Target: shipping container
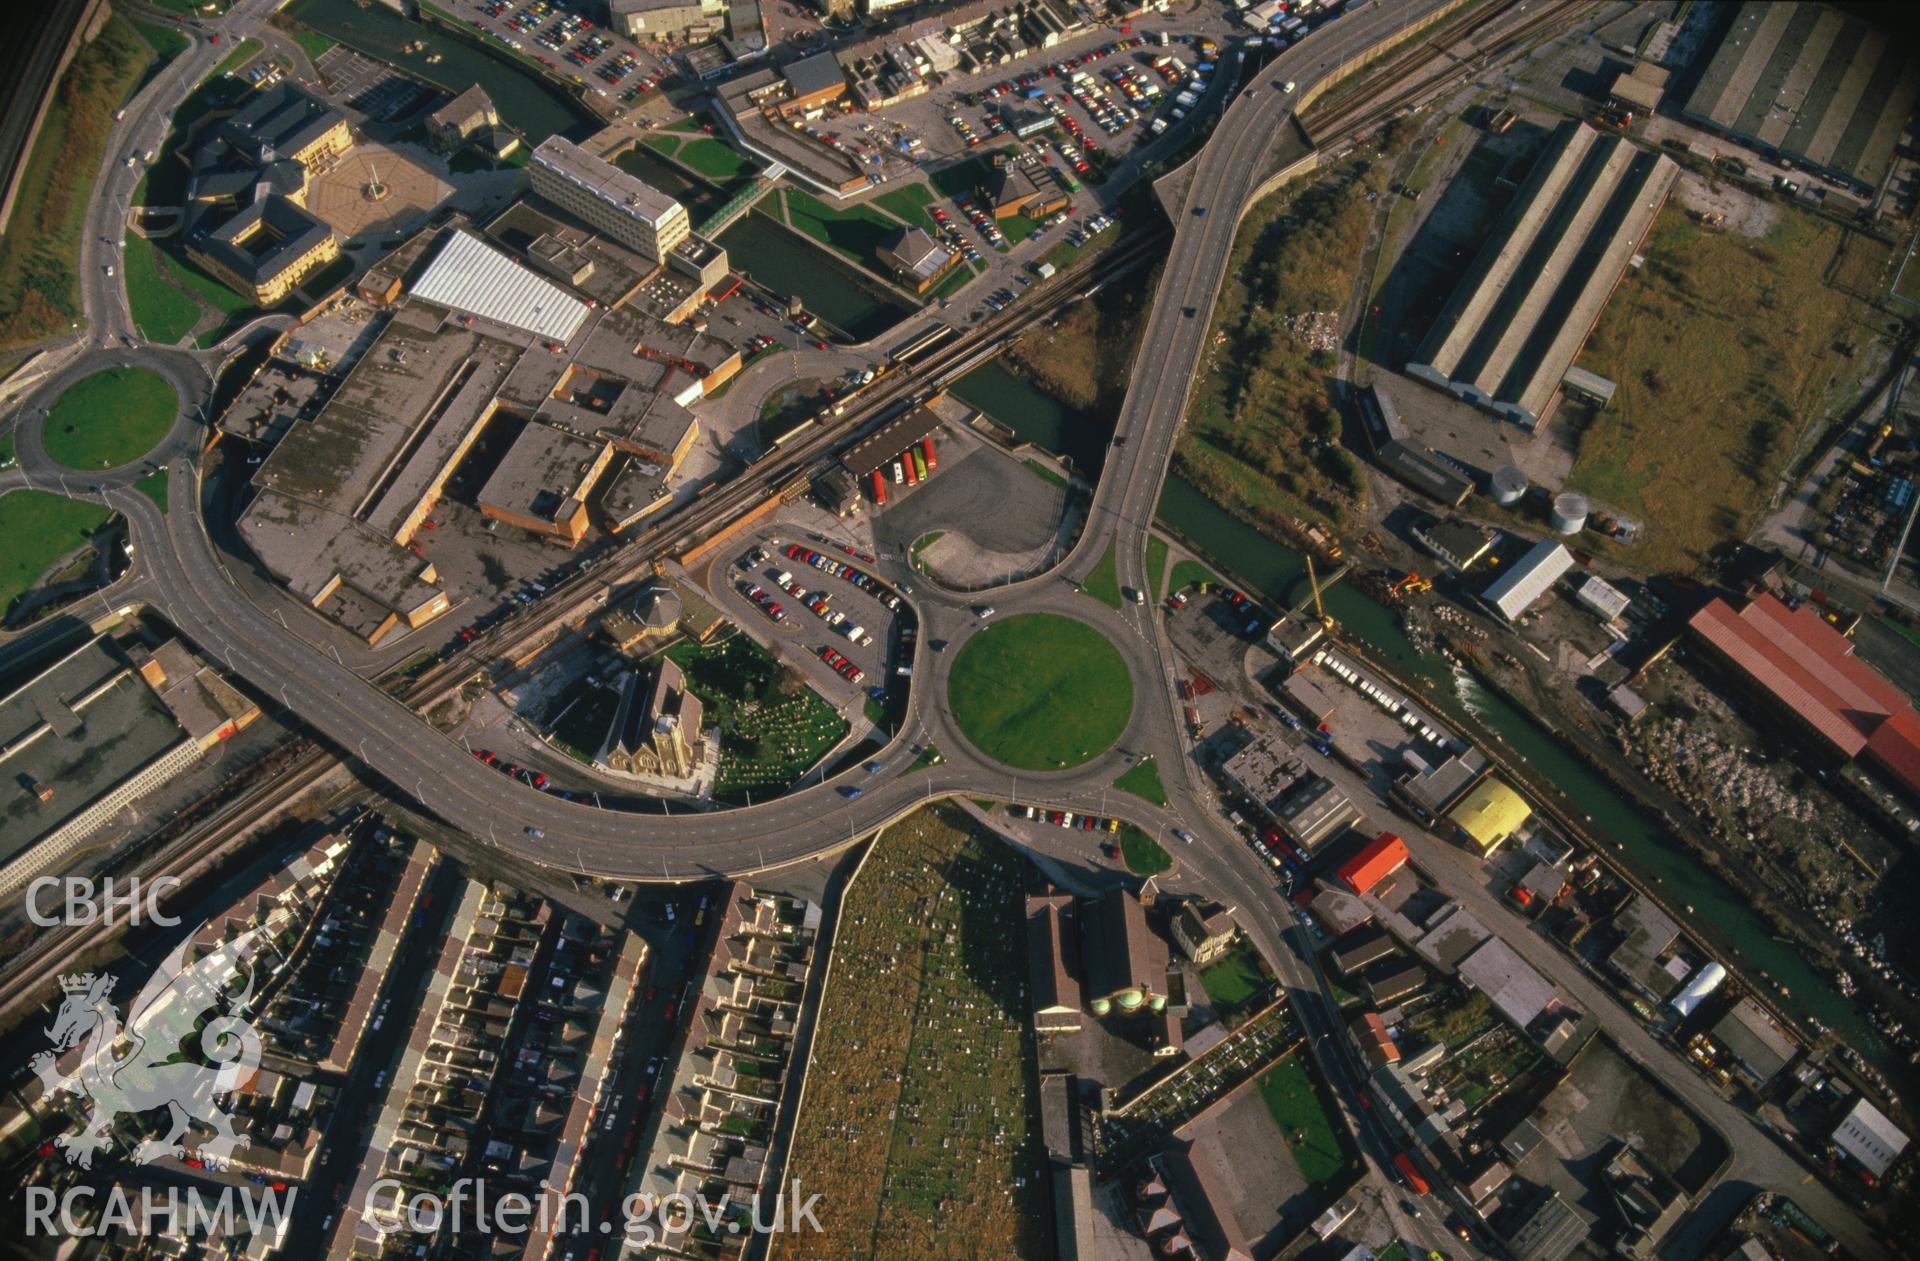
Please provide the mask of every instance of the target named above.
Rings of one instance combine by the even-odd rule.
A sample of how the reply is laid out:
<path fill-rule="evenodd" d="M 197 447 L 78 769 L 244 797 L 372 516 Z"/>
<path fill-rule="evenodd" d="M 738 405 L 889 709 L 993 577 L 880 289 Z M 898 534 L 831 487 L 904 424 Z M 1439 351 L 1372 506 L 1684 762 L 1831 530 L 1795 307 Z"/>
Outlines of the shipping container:
<path fill-rule="evenodd" d="M 885 487 L 885 481 L 880 471 L 876 469 L 871 473 L 873 496 L 874 501 L 877 506 L 884 506 L 887 502 L 887 495 Z"/>
<path fill-rule="evenodd" d="M 937 470 L 938 462 L 935 445 L 931 437 L 921 439 L 921 446 L 927 466 L 930 471 Z"/>
<path fill-rule="evenodd" d="M 923 454 L 916 448 L 909 451 L 920 480 L 926 480 L 928 471 Z"/>
<path fill-rule="evenodd" d="M 904 469 L 905 482 L 909 487 L 916 486 L 919 480 L 917 471 L 909 454 L 903 451 L 898 458 L 899 465 Z"/>

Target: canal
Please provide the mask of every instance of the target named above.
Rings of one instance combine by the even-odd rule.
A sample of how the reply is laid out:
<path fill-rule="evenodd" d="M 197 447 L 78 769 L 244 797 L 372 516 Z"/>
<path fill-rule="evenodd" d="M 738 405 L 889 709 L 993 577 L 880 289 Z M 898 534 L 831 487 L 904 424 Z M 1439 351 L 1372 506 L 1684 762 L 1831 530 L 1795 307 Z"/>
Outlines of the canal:
<path fill-rule="evenodd" d="M 293 0 L 285 12 L 318 32 L 368 56 L 455 93 L 478 82 L 493 100 L 504 122 L 521 132 L 533 146 L 557 133 L 579 141 L 601 125 L 585 106 L 571 99 L 561 86 L 511 63 L 511 51 L 502 47 L 497 54 L 455 37 L 442 28 L 409 20 L 382 4 L 362 4 L 352 0 Z M 427 48 L 421 53 L 406 53 L 405 46 L 423 40 Z M 428 54 L 440 53 L 439 63 L 427 65 Z"/>
<path fill-rule="evenodd" d="M 717 242 L 726 248 L 734 269 L 751 277 L 758 284 L 780 296 L 798 295 L 808 311 L 833 326 L 851 340 L 864 341 L 880 336 L 912 312 L 904 305 L 887 297 L 850 267 L 797 237 L 756 209 L 745 214 L 721 234 Z"/>
<path fill-rule="evenodd" d="M 1523 759 L 1589 817 L 1592 834 L 1619 847 L 1617 854 L 1643 879 L 1657 886 L 1665 902 L 1693 909 L 1688 926 L 1751 975 L 1763 973 L 1788 991 L 1771 997 L 1785 1009 L 1815 1017 L 1883 1067 L 1890 1051 L 1875 1029 L 1788 943 L 1776 938 L 1766 920 L 1676 842 L 1661 824 L 1623 799 L 1611 785 L 1523 712 L 1469 680 L 1456 679 L 1444 659 L 1417 651 L 1390 610 L 1354 588 L 1340 583 L 1324 594 L 1324 602 L 1347 636 L 1404 675 L 1433 683 L 1425 699 L 1457 720 L 1468 714 L 1504 740 L 1510 753 Z M 1255 530 L 1176 475 L 1163 488 L 1156 519 L 1275 603 L 1290 604 L 1306 594 L 1306 567 L 1301 554 Z M 1098 417 L 1077 417 L 996 361 L 973 371 L 954 386 L 954 394 L 1011 428 L 1021 438 L 1057 451 L 1051 442 L 1104 445 L 1111 431 Z"/>

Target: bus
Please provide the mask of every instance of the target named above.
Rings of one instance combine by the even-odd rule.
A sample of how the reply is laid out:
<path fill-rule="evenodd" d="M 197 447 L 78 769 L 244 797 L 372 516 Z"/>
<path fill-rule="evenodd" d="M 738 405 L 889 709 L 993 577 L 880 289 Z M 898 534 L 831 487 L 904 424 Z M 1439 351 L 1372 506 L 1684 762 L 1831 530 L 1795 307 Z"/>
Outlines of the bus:
<path fill-rule="evenodd" d="M 1394 1164 L 1404 1181 L 1416 1194 L 1427 1195 L 1431 1189 L 1429 1184 L 1419 1171 L 1405 1152 L 1395 1154 Z"/>

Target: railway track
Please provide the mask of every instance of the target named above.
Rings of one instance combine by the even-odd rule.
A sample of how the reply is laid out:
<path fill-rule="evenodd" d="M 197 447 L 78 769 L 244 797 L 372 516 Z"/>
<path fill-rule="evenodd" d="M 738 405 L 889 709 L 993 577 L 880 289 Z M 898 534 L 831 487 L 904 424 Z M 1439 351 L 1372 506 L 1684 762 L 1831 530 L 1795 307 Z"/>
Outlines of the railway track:
<path fill-rule="evenodd" d="M 485 662 L 514 661 L 563 627 L 601 606 L 614 585 L 644 572 L 659 557 L 693 549 L 734 519 L 786 491 L 898 408 L 924 397 L 946 380 L 1092 292 L 1089 287 L 1157 256 L 1168 229 L 1162 225 L 1062 273 L 1049 298 L 960 333 L 924 360 L 889 371 L 860 393 L 856 410 L 806 434 L 689 509 L 643 532 L 590 570 L 563 581 L 541 604 L 487 632 L 396 690 L 399 698 L 418 710 L 485 669 Z M 1450 45 L 1474 39 L 1476 53 L 1464 61 L 1431 36 L 1365 73 L 1347 95 L 1361 98 L 1354 105 L 1300 124 L 1316 149 L 1355 138 L 1404 110 L 1413 99 L 1460 74 L 1469 73 L 1593 5 L 1596 0 L 1551 0 L 1522 21 L 1498 25 L 1518 10 L 1515 2 L 1490 8 L 1467 27 L 1444 35 Z M 267 784 L 228 804 L 197 830 L 115 875 L 149 878 L 189 872 L 238 840 L 256 821 L 288 806 L 343 764 L 344 758 L 315 741 Z M 111 940 L 117 929 L 102 925 L 45 934 L 17 957 L 0 984 L 0 1026 L 12 1019 L 18 1006 L 45 987 L 39 963 L 84 954 Z M 1437 75 L 1419 77 L 1413 73 L 1443 59 L 1452 63 Z M 1387 100 L 1368 100 L 1377 85 L 1386 90 Z"/>
<path fill-rule="evenodd" d="M 1319 150 L 1350 139 L 1382 124 L 1409 107 L 1419 97 L 1458 76 L 1477 71 L 1549 29 L 1565 23 L 1583 11 L 1595 7 L 1599 0 L 1551 0 L 1536 7 L 1510 0 L 1477 13 L 1466 26 L 1426 36 L 1364 72 L 1339 92 L 1340 100 L 1327 112 L 1307 111 L 1298 121 L 1311 146 Z M 1462 42 L 1473 45 L 1473 56 L 1462 59 L 1456 50 Z M 1528 14 L 1520 21 L 1511 20 L 1516 13 Z M 1440 63 L 1438 73 L 1427 73 Z M 1384 90 L 1388 99 L 1377 99 Z"/>

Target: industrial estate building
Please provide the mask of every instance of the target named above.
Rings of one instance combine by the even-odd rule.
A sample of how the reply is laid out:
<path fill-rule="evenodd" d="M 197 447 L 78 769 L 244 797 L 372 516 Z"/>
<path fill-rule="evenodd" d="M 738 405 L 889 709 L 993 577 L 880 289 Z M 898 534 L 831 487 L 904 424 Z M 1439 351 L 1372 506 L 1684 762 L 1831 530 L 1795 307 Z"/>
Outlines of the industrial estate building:
<path fill-rule="evenodd" d="M 310 177 L 352 147 L 352 137 L 344 114 L 295 85 L 283 83 L 257 91 L 241 109 L 212 125 L 211 134 L 192 153 L 183 240 L 189 257 L 224 283 L 263 306 L 280 302 L 308 275 L 340 255 L 333 230 L 304 208 Z"/>
<path fill-rule="evenodd" d="M 1470 845 L 1482 858 L 1490 855 L 1524 826 L 1532 814 L 1532 808 L 1520 795 L 1498 778 L 1487 776 L 1479 781 L 1445 812 L 1457 838 Z"/>
<path fill-rule="evenodd" d="M 1857 17 L 1825 4 L 1747 0 L 1738 7 L 1713 56 L 1680 111 L 1690 121 L 1758 150 L 1770 158 L 1787 158 L 1867 195 L 1879 187 L 1888 174 L 1896 147 L 1920 97 L 1910 46 Z"/>
<path fill-rule="evenodd" d="M 1689 619 L 1693 639 L 1713 660 L 1739 680 L 1805 742 L 1840 762 L 1860 758 L 1908 794 L 1920 796 L 1920 715 L 1899 689 L 1854 654 L 1854 643 L 1831 626 L 1812 603 L 1790 608 L 1772 595 L 1762 593 L 1738 610 L 1717 598 Z"/>
<path fill-rule="evenodd" d="M 174 639 L 151 648 L 134 641 L 123 646 L 111 633 L 101 633 L 49 663 L 0 698 L 0 783 L 6 784 L 6 807 L 0 811 L 0 891 L 12 891 L 83 843 L 97 837 L 140 800 L 197 765 L 205 753 L 250 724 L 260 714 L 256 705 Z"/>
<path fill-rule="evenodd" d="M 1669 159 L 1577 122 L 1561 126 L 1406 369 L 1410 375 L 1523 427 L 1532 429 L 1545 418 L 1574 360 L 1672 188 L 1680 168 Z"/>
<path fill-rule="evenodd" d="M 1564 545 L 1549 539 L 1540 541 L 1484 591 L 1481 598 L 1508 622 L 1514 622 L 1574 566 L 1573 556 Z"/>
<path fill-rule="evenodd" d="M 632 40 L 647 42 L 686 42 L 711 38 L 724 30 L 728 12 L 727 0 L 609 0 L 608 9 L 611 27 Z"/>

